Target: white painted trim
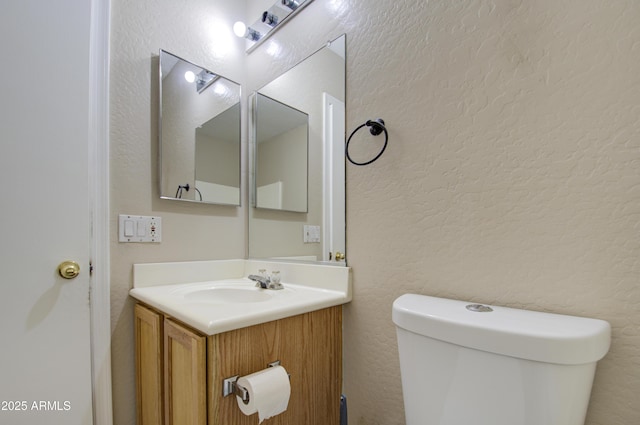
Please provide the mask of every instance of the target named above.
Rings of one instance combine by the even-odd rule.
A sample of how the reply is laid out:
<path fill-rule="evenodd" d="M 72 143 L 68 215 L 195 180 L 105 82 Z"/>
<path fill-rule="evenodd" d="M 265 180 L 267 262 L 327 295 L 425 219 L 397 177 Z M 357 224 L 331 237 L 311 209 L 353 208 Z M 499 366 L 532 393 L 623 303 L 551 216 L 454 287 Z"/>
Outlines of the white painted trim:
<path fill-rule="evenodd" d="M 344 146 L 345 124 L 345 103 L 323 91 L 323 221 L 322 231 L 323 261 L 329 261 L 336 263 L 334 255 L 337 251 L 345 253 L 346 246 L 345 233 L 345 186 L 336 182 L 345 182 L 345 163 Z"/>
<path fill-rule="evenodd" d="M 109 202 L 109 50 L 110 0 L 91 0 L 90 88 L 89 135 L 88 139 L 89 155 L 88 161 L 90 182 L 91 246 L 91 259 L 93 266 L 93 273 L 91 279 L 91 345 L 92 367 L 93 425 L 113 425 L 112 396 L 110 307 Z"/>

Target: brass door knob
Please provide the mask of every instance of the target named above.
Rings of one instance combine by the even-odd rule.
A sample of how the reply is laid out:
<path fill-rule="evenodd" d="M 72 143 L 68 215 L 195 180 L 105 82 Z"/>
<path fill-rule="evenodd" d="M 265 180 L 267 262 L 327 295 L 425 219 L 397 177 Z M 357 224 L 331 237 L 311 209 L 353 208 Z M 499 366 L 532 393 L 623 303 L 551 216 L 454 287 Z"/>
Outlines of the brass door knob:
<path fill-rule="evenodd" d="M 345 254 L 338 251 L 337 251 L 335 255 L 336 262 L 337 261 L 343 261 L 345 258 Z"/>
<path fill-rule="evenodd" d="M 80 268 L 79 264 L 73 261 L 68 260 L 63 262 L 59 265 L 58 270 L 60 276 L 66 279 L 72 279 L 78 276 L 80 272 Z"/>

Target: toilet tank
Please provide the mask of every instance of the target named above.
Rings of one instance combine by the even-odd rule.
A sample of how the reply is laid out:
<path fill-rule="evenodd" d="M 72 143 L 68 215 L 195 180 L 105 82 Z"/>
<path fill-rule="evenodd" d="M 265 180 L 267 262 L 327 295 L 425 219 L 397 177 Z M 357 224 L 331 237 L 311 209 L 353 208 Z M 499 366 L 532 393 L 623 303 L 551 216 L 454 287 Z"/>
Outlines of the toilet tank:
<path fill-rule="evenodd" d="M 405 294 L 394 301 L 392 312 L 393 321 L 396 325 L 406 421 L 406 425 L 458 425 L 462 424 L 487 425 L 583 425 L 585 418 L 597 361 L 607 353 L 610 343 L 610 327 L 608 322 L 594 319 L 538 312 L 495 306 L 484 306 L 461 301 L 411 294 Z"/>

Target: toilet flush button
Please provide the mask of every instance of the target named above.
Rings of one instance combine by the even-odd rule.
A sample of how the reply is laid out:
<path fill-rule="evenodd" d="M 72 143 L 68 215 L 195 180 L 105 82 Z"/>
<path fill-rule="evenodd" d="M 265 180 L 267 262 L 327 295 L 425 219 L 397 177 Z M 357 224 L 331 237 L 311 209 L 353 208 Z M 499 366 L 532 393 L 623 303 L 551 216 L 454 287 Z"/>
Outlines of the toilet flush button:
<path fill-rule="evenodd" d="M 485 305 L 479 304 L 471 304 L 466 306 L 466 309 L 473 312 L 491 312 L 494 310 L 490 307 Z"/>

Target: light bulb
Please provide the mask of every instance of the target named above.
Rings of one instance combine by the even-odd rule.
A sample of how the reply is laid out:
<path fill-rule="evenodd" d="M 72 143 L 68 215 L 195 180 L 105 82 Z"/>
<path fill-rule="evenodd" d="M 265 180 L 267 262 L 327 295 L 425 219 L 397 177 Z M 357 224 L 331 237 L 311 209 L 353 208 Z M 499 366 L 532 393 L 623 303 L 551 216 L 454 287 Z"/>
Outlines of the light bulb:
<path fill-rule="evenodd" d="M 184 77 L 187 82 L 192 83 L 195 81 L 195 74 L 191 71 L 187 71 L 186 73 L 185 71 Z"/>
<path fill-rule="evenodd" d="M 245 37 L 245 36 L 247 32 L 247 28 L 245 24 L 241 21 L 237 21 L 233 26 L 233 30 L 236 36 L 241 37 Z"/>

